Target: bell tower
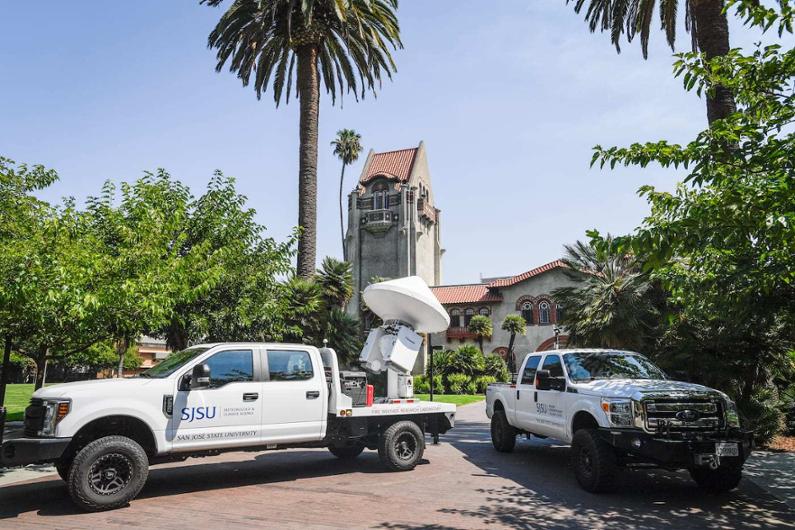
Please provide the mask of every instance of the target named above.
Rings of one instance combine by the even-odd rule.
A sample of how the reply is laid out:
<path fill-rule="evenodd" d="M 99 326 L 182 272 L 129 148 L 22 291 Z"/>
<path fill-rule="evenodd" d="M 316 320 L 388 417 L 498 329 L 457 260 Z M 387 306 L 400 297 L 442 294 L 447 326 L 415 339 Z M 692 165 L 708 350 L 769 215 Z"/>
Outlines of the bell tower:
<path fill-rule="evenodd" d="M 354 292 L 347 311 L 357 316 L 360 306 L 360 293 L 374 278 L 393 279 L 415 275 L 419 276 L 429 285 L 438 285 L 442 283 L 440 225 L 440 210 L 436 207 L 424 143 L 420 142 L 418 147 L 377 153 L 372 150 L 368 153 L 357 187 L 349 194 L 348 209 L 348 227 L 346 237 L 347 256 L 352 265 Z"/>

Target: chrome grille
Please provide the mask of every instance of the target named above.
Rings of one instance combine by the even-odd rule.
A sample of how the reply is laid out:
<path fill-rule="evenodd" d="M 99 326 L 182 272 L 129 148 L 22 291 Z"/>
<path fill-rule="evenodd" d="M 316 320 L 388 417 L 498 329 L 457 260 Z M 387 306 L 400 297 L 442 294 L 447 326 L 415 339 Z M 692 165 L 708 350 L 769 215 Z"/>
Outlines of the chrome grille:
<path fill-rule="evenodd" d="M 668 399 L 656 399 L 644 401 L 645 425 L 648 431 L 702 431 L 717 430 L 723 428 L 724 424 L 723 405 L 720 399 L 699 398 L 684 398 L 680 400 L 673 398 Z"/>

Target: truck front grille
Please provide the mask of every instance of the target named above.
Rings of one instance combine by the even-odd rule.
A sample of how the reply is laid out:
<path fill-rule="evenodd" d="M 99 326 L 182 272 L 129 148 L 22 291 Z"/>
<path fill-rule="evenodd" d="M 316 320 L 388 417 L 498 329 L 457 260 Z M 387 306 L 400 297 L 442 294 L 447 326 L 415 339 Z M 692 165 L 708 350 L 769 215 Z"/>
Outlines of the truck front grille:
<path fill-rule="evenodd" d="M 687 398 L 683 399 L 667 398 L 659 398 L 643 402 L 646 429 L 653 432 L 668 431 L 712 431 L 722 429 L 724 425 L 724 417 L 722 401 L 718 399 L 702 398 Z"/>
<path fill-rule="evenodd" d="M 35 437 L 43 427 L 45 415 L 45 409 L 42 399 L 34 398 L 30 400 L 30 405 L 25 409 L 24 428 L 24 435 L 27 437 Z"/>

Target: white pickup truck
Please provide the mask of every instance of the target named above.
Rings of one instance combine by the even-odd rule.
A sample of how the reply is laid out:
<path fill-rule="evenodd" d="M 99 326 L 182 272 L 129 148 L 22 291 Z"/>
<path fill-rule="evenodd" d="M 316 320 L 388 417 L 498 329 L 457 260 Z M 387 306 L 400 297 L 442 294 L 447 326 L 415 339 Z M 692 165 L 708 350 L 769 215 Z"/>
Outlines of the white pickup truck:
<path fill-rule="evenodd" d="M 701 487 L 713 491 L 727 491 L 736 487 L 741 479 L 742 467 L 751 450 L 752 435 L 741 429 L 735 404 L 722 392 L 699 385 L 668 380 L 663 372 L 645 357 L 633 352 L 596 349 L 572 349 L 531 353 L 524 359 L 515 384 L 491 384 L 487 390 L 487 414 L 491 419 L 491 434 L 494 448 L 502 452 L 512 452 L 518 434 L 548 438 L 571 444 L 572 462 L 578 483 L 587 491 L 598 492 L 611 489 L 618 466 L 654 466 L 670 469 L 688 469 L 692 477 Z"/>
<path fill-rule="evenodd" d="M 450 318 L 421 279 L 413 277 L 370 285 L 363 294 L 369 307 L 385 321 L 371 332 L 358 360 L 369 372 L 387 372 L 387 397 L 375 398 L 364 372 L 341 372 L 334 350 L 294 344 L 232 343 L 198 345 L 173 354 L 136 378 L 95 380 L 57 385 L 36 390 L 25 413 L 24 437 L 6 440 L 0 447 L 0 468 L 46 462 L 54 463 L 76 505 L 90 511 L 118 508 L 137 496 L 146 481 L 149 465 L 236 450 L 258 451 L 299 447 L 327 447 L 333 455 L 343 459 L 354 459 L 365 449 L 377 449 L 381 461 L 390 471 L 412 470 L 423 456 L 426 432 L 436 437 L 454 426 L 455 405 L 414 399 L 411 371 L 423 340 L 417 332 L 437 332 L 448 327 Z"/>

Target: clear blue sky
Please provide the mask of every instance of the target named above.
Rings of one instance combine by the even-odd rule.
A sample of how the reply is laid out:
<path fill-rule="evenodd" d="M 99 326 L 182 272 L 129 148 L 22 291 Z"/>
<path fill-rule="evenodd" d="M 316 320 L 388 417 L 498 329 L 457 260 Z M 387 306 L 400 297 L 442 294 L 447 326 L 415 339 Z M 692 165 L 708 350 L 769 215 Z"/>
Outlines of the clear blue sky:
<path fill-rule="evenodd" d="M 560 257 L 563 244 L 583 237 L 587 228 L 623 234 L 638 225 L 649 208 L 635 193 L 642 183 L 672 189 L 678 174 L 657 169 L 604 171 L 588 169 L 593 145 L 627 144 L 638 139 L 686 141 L 706 125 L 704 102 L 685 92 L 671 74 L 672 57 L 661 32 L 653 33 L 649 61 L 643 61 L 637 41 L 617 55 L 606 34 L 590 34 L 583 20 L 562 0 L 401 0 L 399 14 L 405 48 L 395 54 L 398 70 L 393 82 L 386 82 L 378 97 L 358 103 L 347 97 L 343 108 L 331 106 L 327 97 L 320 113 L 319 208 L 318 255 L 341 255 L 337 216 L 338 163 L 327 146 L 341 127 L 360 131 L 366 149 L 387 150 L 415 146 L 422 138 L 427 145 L 437 205 L 442 209 L 445 283 L 470 282 L 484 276 L 515 274 Z M 272 236 L 283 239 L 297 222 L 298 105 L 275 107 L 269 93 L 260 101 L 229 72 L 214 73 L 214 53 L 206 48 L 206 37 L 222 12 L 188 0 L 52 1 L 2 3 L 0 38 L 0 153 L 19 162 L 42 163 L 57 170 L 62 179 L 43 195 L 52 201 L 71 194 L 79 199 L 98 192 L 104 179 L 134 180 L 145 170 L 163 167 L 200 194 L 215 168 L 234 177 Z M 755 36 L 733 23 L 733 44 L 749 44 Z M 361 169 L 364 157 L 349 172 L 348 189 Z M 681 31 L 679 49 L 687 49 L 690 37 Z"/>

